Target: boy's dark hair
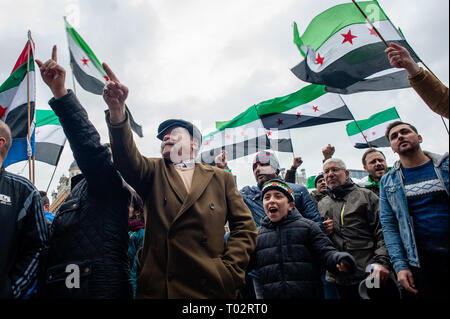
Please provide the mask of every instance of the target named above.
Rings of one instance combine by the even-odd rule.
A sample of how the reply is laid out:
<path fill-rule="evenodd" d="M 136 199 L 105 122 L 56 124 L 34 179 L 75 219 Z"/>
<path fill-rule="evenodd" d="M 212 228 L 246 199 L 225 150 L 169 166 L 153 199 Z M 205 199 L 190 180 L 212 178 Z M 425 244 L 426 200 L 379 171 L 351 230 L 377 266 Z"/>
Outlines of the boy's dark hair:
<path fill-rule="evenodd" d="M 385 137 L 390 141 L 389 135 L 391 130 L 395 127 L 399 125 L 408 125 L 417 135 L 418 133 L 418 132 L 416 128 L 412 125 L 411 124 L 400 121 L 396 121 L 392 123 L 387 127 L 385 134 Z"/>
<path fill-rule="evenodd" d="M 367 165 L 366 161 L 366 157 L 370 154 L 376 152 L 378 152 L 382 154 L 385 159 L 386 159 L 386 158 L 382 151 L 378 150 L 374 148 L 368 148 L 370 149 L 366 150 L 362 157 L 362 162 L 365 167 Z"/>
<path fill-rule="evenodd" d="M 134 210 L 142 221 L 143 219 L 143 202 L 141 198 L 136 192 L 132 192 L 131 201 L 130 205 L 132 206 Z"/>
<path fill-rule="evenodd" d="M 44 206 L 48 204 L 49 204 L 49 198 L 47 196 L 47 192 L 43 191 L 39 191 L 41 199 L 42 205 L 43 206 Z"/>

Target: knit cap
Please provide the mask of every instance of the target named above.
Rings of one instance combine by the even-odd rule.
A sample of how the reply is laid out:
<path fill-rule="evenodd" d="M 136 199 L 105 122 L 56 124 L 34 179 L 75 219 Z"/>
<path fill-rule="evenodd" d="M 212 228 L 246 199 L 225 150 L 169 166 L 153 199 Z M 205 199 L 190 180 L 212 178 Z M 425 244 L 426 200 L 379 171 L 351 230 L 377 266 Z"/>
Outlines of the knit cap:
<path fill-rule="evenodd" d="M 276 190 L 282 192 L 287 197 L 289 202 L 294 202 L 295 200 L 294 194 L 292 190 L 287 184 L 287 183 L 279 179 L 275 179 L 268 181 L 263 185 L 261 193 L 263 198 L 265 194 L 266 193 L 271 190 Z"/>

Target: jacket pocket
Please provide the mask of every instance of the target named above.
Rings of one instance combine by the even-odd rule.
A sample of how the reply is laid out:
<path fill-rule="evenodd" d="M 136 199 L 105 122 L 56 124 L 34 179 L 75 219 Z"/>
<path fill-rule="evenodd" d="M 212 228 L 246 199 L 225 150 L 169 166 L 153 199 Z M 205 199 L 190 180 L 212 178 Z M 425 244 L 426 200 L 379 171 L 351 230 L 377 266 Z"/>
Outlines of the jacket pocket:
<path fill-rule="evenodd" d="M 232 298 L 236 297 L 234 295 L 236 290 L 234 282 L 232 275 L 228 269 L 223 262 L 221 258 L 213 258 L 212 260 L 214 264 L 218 274 L 220 282 L 221 282 L 222 286 L 227 298 Z"/>
<path fill-rule="evenodd" d="M 85 260 L 83 261 L 74 261 L 53 266 L 47 269 L 45 273 L 45 289 L 44 289 L 46 297 L 57 298 L 89 298 L 89 280 L 93 272 L 91 260 Z"/>

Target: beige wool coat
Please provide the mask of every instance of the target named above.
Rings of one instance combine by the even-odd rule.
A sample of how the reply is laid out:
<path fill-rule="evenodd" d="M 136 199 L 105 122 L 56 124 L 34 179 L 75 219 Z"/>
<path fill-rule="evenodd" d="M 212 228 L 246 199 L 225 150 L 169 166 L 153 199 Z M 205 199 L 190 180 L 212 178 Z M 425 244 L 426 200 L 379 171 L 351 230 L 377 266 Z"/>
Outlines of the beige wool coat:
<path fill-rule="evenodd" d="M 196 163 L 190 192 L 188 193 L 173 164 L 161 158 L 146 158 L 140 154 L 134 142 L 128 118 L 124 123 L 116 125 L 111 124 L 107 113 L 107 119 L 114 162 L 117 168 L 124 178 L 139 194 L 144 201 L 145 225 L 145 234 L 142 250 L 138 253 L 137 298 L 237 298 L 238 289 L 243 286 L 246 268 L 251 254 L 256 246 L 257 230 L 251 214 L 238 191 L 233 177 L 230 173 L 212 166 Z M 224 224 L 229 221 L 230 235 L 227 246 L 224 240 Z"/>

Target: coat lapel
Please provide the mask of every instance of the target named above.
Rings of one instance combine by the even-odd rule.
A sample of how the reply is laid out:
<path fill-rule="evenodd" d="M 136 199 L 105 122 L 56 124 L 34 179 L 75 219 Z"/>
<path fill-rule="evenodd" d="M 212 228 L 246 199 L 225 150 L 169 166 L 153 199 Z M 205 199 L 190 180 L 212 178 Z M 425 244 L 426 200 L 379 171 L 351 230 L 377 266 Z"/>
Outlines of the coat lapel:
<path fill-rule="evenodd" d="M 214 174 L 214 170 L 210 167 L 202 164 L 197 163 L 194 171 L 191 189 L 188 195 L 179 211 L 173 221 L 172 224 L 188 209 L 192 206 L 203 193 L 210 182 Z"/>
<path fill-rule="evenodd" d="M 176 169 L 173 164 L 164 161 L 164 167 L 166 176 L 170 186 L 177 196 L 182 203 L 186 200 L 187 194 L 188 196 L 186 189 L 182 180 L 179 175 L 176 171 Z"/>

